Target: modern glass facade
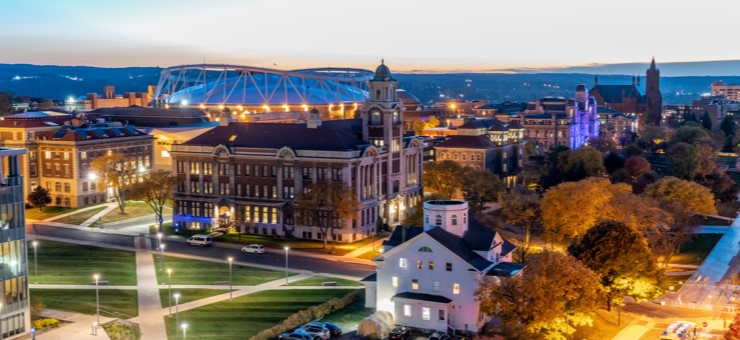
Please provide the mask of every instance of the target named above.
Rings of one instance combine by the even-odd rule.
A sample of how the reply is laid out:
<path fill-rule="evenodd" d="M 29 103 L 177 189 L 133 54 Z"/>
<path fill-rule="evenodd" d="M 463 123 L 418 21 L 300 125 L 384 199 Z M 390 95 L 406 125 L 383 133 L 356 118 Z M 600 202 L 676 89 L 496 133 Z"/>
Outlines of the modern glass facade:
<path fill-rule="evenodd" d="M 21 176 L 20 157 L 26 153 L 26 149 L 18 149 L 0 148 L 0 272 L 1 292 L 3 296 L 0 306 L 0 332 L 4 340 L 26 333 L 30 330 L 30 312 L 29 308 L 27 246 L 25 232 L 25 214 L 23 177 Z"/>

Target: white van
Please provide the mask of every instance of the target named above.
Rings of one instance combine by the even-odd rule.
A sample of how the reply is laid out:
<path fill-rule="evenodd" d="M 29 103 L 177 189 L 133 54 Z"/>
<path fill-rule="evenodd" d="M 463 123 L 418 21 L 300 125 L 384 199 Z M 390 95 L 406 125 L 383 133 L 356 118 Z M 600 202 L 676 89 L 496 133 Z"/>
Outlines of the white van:
<path fill-rule="evenodd" d="M 203 247 L 206 246 L 211 246 L 212 244 L 212 237 L 208 235 L 198 234 L 190 237 L 187 241 L 188 245 L 194 245 Z"/>

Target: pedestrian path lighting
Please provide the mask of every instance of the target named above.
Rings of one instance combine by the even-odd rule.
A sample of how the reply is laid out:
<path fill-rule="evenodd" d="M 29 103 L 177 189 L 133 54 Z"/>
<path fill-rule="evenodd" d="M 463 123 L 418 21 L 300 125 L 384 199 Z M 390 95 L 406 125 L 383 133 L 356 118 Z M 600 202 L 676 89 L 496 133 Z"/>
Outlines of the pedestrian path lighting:
<path fill-rule="evenodd" d="M 161 248 L 162 243 L 162 239 L 163 235 L 162 232 L 158 232 L 157 234 L 158 244 L 158 248 Z M 161 268 L 160 269 L 161 271 Z"/>
<path fill-rule="evenodd" d="M 100 275 L 98 274 L 94 274 L 93 277 L 95 282 L 96 294 L 96 324 L 99 325 L 100 323 L 99 317 L 100 313 L 99 304 L 99 283 Z"/>
<path fill-rule="evenodd" d="M 233 257 L 231 256 L 228 257 L 229 269 L 229 298 L 231 301 L 232 297 L 232 293 L 233 289 L 232 282 L 232 271 Z"/>
<path fill-rule="evenodd" d="M 37 257 L 37 251 L 38 241 L 34 240 L 33 242 L 32 240 L 32 244 L 34 252 L 34 272 L 35 270 L 34 276 L 37 281 L 35 282 L 38 282 L 38 276 Z"/>
<path fill-rule="evenodd" d="M 172 284 L 171 278 L 172 270 L 171 268 L 167 268 L 168 282 L 169 289 L 168 294 L 169 306 L 169 310 L 168 315 L 171 316 L 171 305 L 172 299 L 171 282 Z"/>
<path fill-rule="evenodd" d="M 182 323 L 181 327 L 183 332 L 183 340 L 186 340 L 186 332 L 187 334 L 188 323 Z"/>
<path fill-rule="evenodd" d="M 287 246 L 284 247 L 285 253 L 285 275 L 286 287 L 288 284 L 288 257 L 289 249 L 291 249 Z"/>
<path fill-rule="evenodd" d="M 163 267 L 164 250 L 166 245 L 164 244 L 162 244 L 159 246 L 160 250 L 160 271 Z"/>
<path fill-rule="evenodd" d="M 176 304 L 176 325 L 180 324 L 179 323 L 179 300 L 180 294 L 181 293 L 177 292 L 172 296 L 174 296 Z M 176 327 L 176 332 L 178 336 L 179 334 L 179 328 Z"/>

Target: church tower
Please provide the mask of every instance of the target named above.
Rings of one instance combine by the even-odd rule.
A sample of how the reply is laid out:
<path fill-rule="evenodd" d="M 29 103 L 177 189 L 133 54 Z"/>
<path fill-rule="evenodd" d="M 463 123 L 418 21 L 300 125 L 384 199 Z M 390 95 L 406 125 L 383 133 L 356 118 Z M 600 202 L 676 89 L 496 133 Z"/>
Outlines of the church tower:
<path fill-rule="evenodd" d="M 397 81 L 393 78 L 389 69 L 382 60 L 380 65 L 376 68 L 375 74 L 368 84 L 368 98 L 358 111 L 358 116 L 367 122 L 365 129 L 367 129 L 366 137 L 366 141 L 377 147 L 387 149 L 388 152 L 400 152 L 402 139 L 403 113 L 403 106 L 397 96 Z"/>
<path fill-rule="evenodd" d="M 647 101 L 647 109 L 646 116 L 644 120 L 647 124 L 656 126 L 660 124 L 662 105 L 662 97 L 659 84 L 660 80 L 660 72 L 656 67 L 655 60 L 653 56 L 650 67 L 646 72 L 646 88 L 645 97 Z"/>

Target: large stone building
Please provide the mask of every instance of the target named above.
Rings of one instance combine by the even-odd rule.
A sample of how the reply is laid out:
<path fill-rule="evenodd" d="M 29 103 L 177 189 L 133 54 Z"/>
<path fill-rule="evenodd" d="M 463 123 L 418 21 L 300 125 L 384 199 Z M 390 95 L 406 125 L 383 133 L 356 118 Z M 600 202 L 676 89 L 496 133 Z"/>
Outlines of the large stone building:
<path fill-rule="evenodd" d="M 28 279 L 28 261 L 25 228 L 25 214 L 23 178 L 21 170 L 20 159 L 27 150 L 20 149 L 0 148 L 0 222 L 3 226 L 0 230 L 0 245 L 2 249 L 2 276 L 1 280 L 3 297 L 0 310 L 0 338 L 5 339 L 18 338 L 19 335 L 26 334 L 31 330 L 29 302 Z"/>
<path fill-rule="evenodd" d="M 102 108 L 138 106 L 143 107 L 149 105 L 152 99 L 154 92 L 155 86 L 149 86 L 148 92 L 130 92 L 120 95 L 116 95 L 114 86 L 109 85 L 104 87 L 102 96 L 96 93 L 88 93 L 85 97 L 75 98 L 70 97 L 64 101 L 62 108 L 69 112 L 92 110 Z"/>
<path fill-rule="evenodd" d="M 428 201 L 424 203 L 423 228 L 398 226 L 389 239 L 383 242 L 383 253 L 374 259 L 376 272 L 361 281 L 366 287 L 366 307 L 388 312 L 393 316 L 395 324 L 425 331 L 436 331 L 471 334 L 476 334 L 491 317 L 482 313 L 475 292 L 485 277 L 508 277 L 519 274 L 525 265 L 511 262 L 515 246 L 506 240 L 498 233 L 470 218 L 467 201 Z"/>
<path fill-rule="evenodd" d="M 637 115 L 641 126 L 650 125 L 660 125 L 662 109 L 662 96 L 660 92 L 660 72 L 656 67 L 654 58 L 653 57 L 650 67 L 646 72 L 645 95 L 641 95 L 638 88 L 640 85 L 640 77 L 633 77 L 632 85 L 613 85 L 599 84 L 598 80 L 598 76 L 595 77 L 594 86 L 590 91 L 590 95 L 595 99 L 598 106 L 604 107 L 615 110 L 628 115 L 633 114 Z"/>
<path fill-rule="evenodd" d="M 340 242 L 350 242 L 374 235 L 378 223 L 398 224 L 421 196 L 423 145 L 418 138 L 402 136 L 403 108 L 397 96 L 397 82 L 386 65 L 380 64 L 369 84 L 369 98 L 357 111 L 358 118 L 352 119 L 320 121 L 318 111 L 314 111 L 306 124 L 231 122 L 227 112 L 220 118 L 219 126 L 186 142 L 172 146 L 173 170 L 182 182 L 175 194 L 175 210 L 173 218 L 176 227 L 192 229 L 208 229 L 219 226 L 237 224 L 243 231 L 256 234 L 317 239 L 322 238 L 319 226 L 301 224 L 295 217 L 295 198 L 311 184 L 327 181 L 341 181 L 353 189 L 360 204 L 353 220 L 339 221 L 339 226 L 332 229 L 333 238 Z"/>
<path fill-rule="evenodd" d="M 740 84 L 726 84 L 720 80 L 721 81 L 711 83 L 711 92 L 712 96 L 723 96 L 729 101 L 740 102 Z"/>
<path fill-rule="evenodd" d="M 524 138 L 533 143 L 537 153 L 543 153 L 555 146 L 560 145 L 575 149 L 584 145 L 591 139 L 597 138 L 599 134 L 599 125 L 596 102 L 594 98 L 589 96 L 583 84 L 576 86 L 576 98 L 549 97 L 543 98 L 530 103 L 520 117 L 520 123 L 524 128 Z"/>
<path fill-rule="evenodd" d="M 517 120 L 507 124 L 495 119 L 470 119 L 465 123 L 457 128 L 457 135 L 448 136 L 447 140 L 435 146 L 436 161 L 451 160 L 463 166 L 478 170 L 487 169 L 499 176 L 507 187 L 515 186 L 520 180 L 524 157 L 524 129 Z"/>
<path fill-rule="evenodd" d="M 6 117 L 0 121 L 0 135 L 2 146 L 28 149 L 27 154 L 21 157 L 21 173 L 25 178 L 25 192 L 31 192 L 37 185 L 43 185 L 52 195 L 52 205 L 70 207 L 75 207 L 102 202 L 109 198 L 104 188 L 99 188 L 94 174 L 89 170 L 90 162 L 94 159 L 110 152 L 119 152 L 137 159 L 138 165 L 147 170 L 151 168 L 153 152 L 153 137 L 131 127 L 118 124 L 92 123 L 75 120 L 69 115 L 50 112 L 27 112 Z"/>

